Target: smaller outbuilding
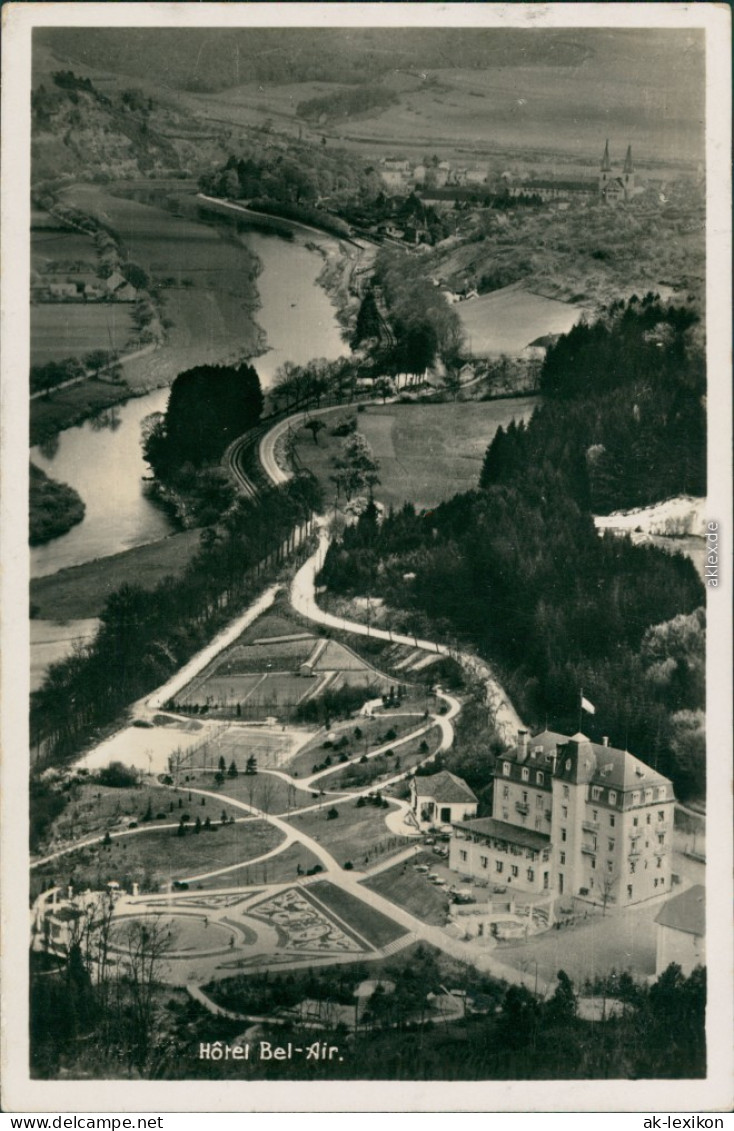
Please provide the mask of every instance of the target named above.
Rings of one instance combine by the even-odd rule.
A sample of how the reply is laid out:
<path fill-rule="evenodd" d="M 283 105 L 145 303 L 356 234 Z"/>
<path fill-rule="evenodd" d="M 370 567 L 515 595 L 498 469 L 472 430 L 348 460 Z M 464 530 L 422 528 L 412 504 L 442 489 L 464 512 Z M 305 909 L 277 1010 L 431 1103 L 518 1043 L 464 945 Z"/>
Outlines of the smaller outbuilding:
<path fill-rule="evenodd" d="M 656 917 L 657 931 L 656 972 L 657 977 L 672 963 L 679 965 L 684 975 L 688 976 L 696 966 L 705 966 L 705 888 L 701 885 L 695 885 L 685 891 L 667 900 Z"/>
<path fill-rule="evenodd" d="M 414 776 L 411 780 L 411 807 L 421 825 L 448 824 L 458 821 L 464 821 L 476 816 L 478 801 L 476 796 L 464 780 L 447 771 L 442 771 L 438 774 L 427 776 Z"/>

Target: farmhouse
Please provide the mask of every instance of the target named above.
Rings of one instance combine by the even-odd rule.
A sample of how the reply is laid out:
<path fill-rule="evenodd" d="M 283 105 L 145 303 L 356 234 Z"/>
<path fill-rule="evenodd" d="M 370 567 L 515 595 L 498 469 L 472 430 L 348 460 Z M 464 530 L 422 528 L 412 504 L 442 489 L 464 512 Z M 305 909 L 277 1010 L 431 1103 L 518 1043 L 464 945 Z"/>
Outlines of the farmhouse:
<path fill-rule="evenodd" d="M 702 884 L 694 886 L 668 900 L 661 909 L 655 920 L 657 927 L 656 972 L 657 977 L 672 963 L 678 964 L 687 977 L 696 966 L 705 964 L 705 889 Z"/>
<path fill-rule="evenodd" d="M 559 895 L 574 895 L 602 904 L 630 905 L 670 890 L 674 799 L 672 783 L 627 751 L 589 741 L 581 732 L 571 737 L 546 730 L 529 740 L 526 732 L 520 732 L 518 746 L 499 758 L 495 769 L 492 821 L 470 821 L 455 825 L 449 860 L 452 868 L 475 877 L 529 891 L 553 890 Z"/>
<path fill-rule="evenodd" d="M 464 780 L 445 770 L 437 774 L 429 776 L 414 776 L 411 780 L 411 806 L 420 824 L 448 824 L 458 821 L 464 821 L 476 815 L 478 801 L 476 796 Z"/>

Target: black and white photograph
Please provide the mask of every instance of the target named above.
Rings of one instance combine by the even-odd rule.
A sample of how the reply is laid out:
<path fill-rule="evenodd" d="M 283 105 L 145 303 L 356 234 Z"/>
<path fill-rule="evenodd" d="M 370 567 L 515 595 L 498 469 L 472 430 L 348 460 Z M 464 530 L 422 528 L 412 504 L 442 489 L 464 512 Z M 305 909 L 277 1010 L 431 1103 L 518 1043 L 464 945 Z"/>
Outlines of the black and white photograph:
<path fill-rule="evenodd" d="M 5 1110 L 296 1110 L 301 1094 L 317 1110 L 552 1110 L 731 1109 L 731 708 L 730 9 L 720 4 L 50 4 L 4 6 L 3 205 L 3 980 Z"/>

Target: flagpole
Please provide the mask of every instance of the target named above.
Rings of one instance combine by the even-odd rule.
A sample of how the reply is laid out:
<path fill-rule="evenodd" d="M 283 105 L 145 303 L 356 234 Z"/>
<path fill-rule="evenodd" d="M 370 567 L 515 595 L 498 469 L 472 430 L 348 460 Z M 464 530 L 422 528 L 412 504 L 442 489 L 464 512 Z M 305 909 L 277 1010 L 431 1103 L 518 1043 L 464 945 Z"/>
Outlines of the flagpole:
<path fill-rule="evenodd" d="M 582 714 L 583 708 L 582 704 L 583 702 L 583 689 L 580 689 L 579 714 L 579 721 L 578 732 L 582 734 Z"/>

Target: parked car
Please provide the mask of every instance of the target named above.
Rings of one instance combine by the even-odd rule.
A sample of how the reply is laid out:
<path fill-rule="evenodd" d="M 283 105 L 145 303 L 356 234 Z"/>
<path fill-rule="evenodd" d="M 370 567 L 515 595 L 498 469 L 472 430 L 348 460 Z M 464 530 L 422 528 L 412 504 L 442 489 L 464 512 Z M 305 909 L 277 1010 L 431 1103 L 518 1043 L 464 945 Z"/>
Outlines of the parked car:
<path fill-rule="evenodd" d="M 424 864 L 414 864 L 414 870 L 419 873 L 426 874 L 429 872 L 428 866 Z"/>

